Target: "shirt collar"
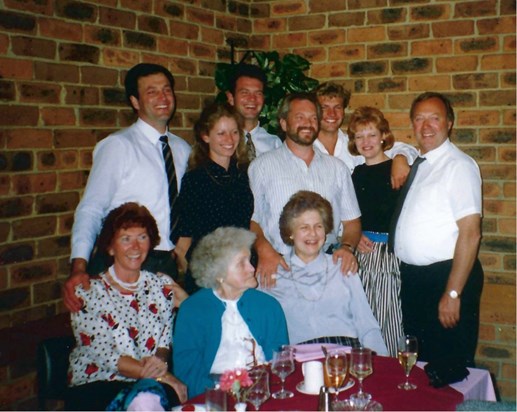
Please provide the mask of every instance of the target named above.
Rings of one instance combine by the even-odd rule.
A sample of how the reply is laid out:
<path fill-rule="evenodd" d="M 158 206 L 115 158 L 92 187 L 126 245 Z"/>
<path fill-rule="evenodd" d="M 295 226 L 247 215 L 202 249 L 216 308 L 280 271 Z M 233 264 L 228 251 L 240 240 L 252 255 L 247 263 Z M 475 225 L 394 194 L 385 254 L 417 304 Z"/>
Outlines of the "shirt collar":
<path fill-rule="evenodd" d="M 426 158 L 429 163 L 429 164 L 433 164 L 441 158 L 442 158 L 444 153 L 445 153 L 449 150 L 452 145 L 452 144 L 449 139 L 448 137 L 440 146 L 420 156 Z"/>
<path fill-rule="evenodd" d="M 322 249 L 316 259 L 308 263 L 306 263 L 297 256 L 294 251 L 294 247 L 292 247 L 292 250 L 290 254 L 290 266 L 295 266 L 300 268 L 319 267 L 323 267 L 324 262 L 325 258 L 325 254 Z"/>
<path fill-rule="evenodd" d="M 153 127 L 140 118 L 139 118 L 136 123 L 137 128 L 141 131 L 144 136 L 148 139 L 151 144 L 156 145 L 159 141 L 159 137 L 163 135 L 160 133 Z M 166 136 L 169 132 L 168 128 L 165 134 Z"/>

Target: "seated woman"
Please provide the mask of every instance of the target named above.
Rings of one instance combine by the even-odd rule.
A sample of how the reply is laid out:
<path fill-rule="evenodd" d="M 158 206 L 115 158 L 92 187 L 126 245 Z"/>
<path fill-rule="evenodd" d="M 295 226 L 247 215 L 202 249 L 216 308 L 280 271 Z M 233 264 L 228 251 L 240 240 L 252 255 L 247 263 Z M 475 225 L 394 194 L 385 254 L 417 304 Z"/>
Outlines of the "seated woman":
<path fill-rule="evenodd" d="M 377 320 L 391 356 L 397 356 L 397 342 L 399 337 L 403 335 L 400 294 L 401 280 L 399 268 L 399 261 L 393 253 L 389 253 L 387 243 L 390 223 L 400 192 L 391 187 L 391 174 L 392 160 L 385 155 L 384 151 L 390 149 L 394 143 L 394 137 L 382 112 L 372 107 L 360 107 L 352 114 L 348 129 L 350 153 L 363 155 L 366 163 L 356 167 L 353 172 L 352 179 L 360 208 L 363 233 L 357 248 L 356 255 L 360 268 L 359 273 L 368 301 Z"/>
<path fill-rule="evenodd" d="M 214 383 L 211 374 L 220 374 L 227 370 L 249 366 L 272 358 L 272 352 L 281 346 L 288 343 L 287 329 L 284 314 L 280 305 L 275 299 L 255 289 L 257 285 L 253 267 L 250 262 L 250 249 L 256 236 L 249 231 L 240 228 L 224 227 L 216 230 L 202 239 L 194 251 L 190 263 L 193 277 L 201 289 L 183 302 L 176 321 L 174 336 L 174 371 L 177 377 L 187 384 L 189 397 L 197 396 Z"/>
<path fill-rule="evenodd" d="M 149 409 L 159 407 L 167 408 L 186 400 L 186 386 L 168 371 L 167 361 L 170 355 L 172 321 L 174 301 L 172 280 L 166 276 L 161 277 L 149 272 L 140 270 L 149 250 L 155 247 L 159 241 L 158 229 L 155 220 L 146 208 L 135 203 L 126 203 L 112 210 L 105 219 L 99 238 L 98 247 L 113 258 L 113 264 L 107 271 L 92 279 L 88 290 L 78 287 L 76 292 L 84 304 L 79 312 L 71 314 L 72 325 L 77 346 L 71 352 L 69 372 L 70 386 L 64 410 L 104 410 L 121 390 L 126 391 L 136 385 L 147 389 L 146 397 L 152 392 L 158 395 L 151 399 L 158 400 L 157 405 L 143 405 Z M 159 382 L 146 382 L 142 383 L 143 378 Z"/>
<path fill-rule="evenodd" d="M 355 275 L 345 276 L 341 274 L 339 262 L 333 264 L 332 255 L 325 254 L 322 250 L 327 233 L 332 230 L 333 224 L 332 209 L 330 203 L 317 193 L 306 191 L 299 191 L 291 197 L 284 207 L 279 219 L 280 233 L 283 241 L 293 248 L 289 256 L 285 257 L 290 270 L 285 270 L 280 264 L 276 275 L 276 286 L 270 289 L 261 289 L 280 301 L 285 314 L 291 344 L 308 343 L 336 343 L 353 347 L 366 346 L 381 355 L 387 355 L 387 349 L 382 337 L 379 326 L 369 306 L 359 277 Z"/>
<path fill-rule="evenodd" d="M 185 271 L 192 252 L 200 238 L 220 227 L 230 226 L 248 229 L 253 211 L 253 198 L 247 174 L 248 158 L 243 135 L 242 120 L 233 107 L 223 103 L 215 103 L 205 108 L 194 128 L 195 142 L 190 156 L 188 170 L 183 177 L 178 202 L 179 221 L 175 233 L 179 238 L 176 244 L 175 252 L 180 271 Z M 185 280 L 185 287 L 188 293 L 194 292 L 197 288 L 189 270 Z"/>

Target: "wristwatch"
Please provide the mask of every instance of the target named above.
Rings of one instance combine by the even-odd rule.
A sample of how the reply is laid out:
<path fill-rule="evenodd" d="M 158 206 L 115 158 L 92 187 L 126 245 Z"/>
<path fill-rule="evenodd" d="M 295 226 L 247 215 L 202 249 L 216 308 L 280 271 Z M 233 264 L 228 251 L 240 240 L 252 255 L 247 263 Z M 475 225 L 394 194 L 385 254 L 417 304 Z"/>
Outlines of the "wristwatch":
<path fill-rule="evenodd" d="M 460 294 L 455 290 L 450 290 L 448 293 L 449 297 L 453 299 L 456 299 L 460 297 Z"/>

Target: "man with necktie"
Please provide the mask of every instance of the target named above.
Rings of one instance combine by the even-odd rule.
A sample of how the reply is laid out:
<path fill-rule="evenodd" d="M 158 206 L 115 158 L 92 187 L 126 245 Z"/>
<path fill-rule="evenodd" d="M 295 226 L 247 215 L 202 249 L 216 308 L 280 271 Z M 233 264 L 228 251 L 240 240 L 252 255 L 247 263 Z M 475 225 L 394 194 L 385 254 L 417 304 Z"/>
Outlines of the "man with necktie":
<path fill-rule="evenodd" d="M 481 181 L 479 169 L 475 161 L 456 147 L 449 138 L 454 122 L 454 111 L 448 99 L 439 93 L 427 92 L 417 97 L 412 103 L 410 117 L 422 160 L 416 161 L 407 183 L 401 194 L 402 201 L 399 215 L 395 214 L 391 234 L 395 253 L 401 260 L 401 296 L 405 333 L 417 336 L 419 343 L 419 359 L 426 361 L 455 361 L 473 367 L 479 328 L 479 310 L 483 281 L 483 272 L 477 256 L 481 235 L 481 214 L 482 210 Z"/>
<path fill-rule="evenodd" d="M 259 116 L 264 105 L 264 86 L 267 80 L 265 75 L 259 66 L 241 63 L 238 65 L 230 83 L 230 87 L 226 94 L 228 101 L 244 119 L 244 133 L 250 161 L 254 160 L 258 156 L 266 152 L 281 146 L 282 142 L 278 137 L 267 132 L 259 123 Z"/>
<path fill-rule="evenodd" d="M 104 218 L 110 210 L 126 202 L 138 202 L 149 210 L 157 222 L 161 242 L 150 252 L 142 269 L 154 272 L 163 272 L 175 277 L 176 267 L 172 250 L 174 246 L 172 232 L 175 222 L 174 204 L 187 163 L 191 147 L 187 142 L 170 132 L 168 126 L 176 107 L 174 91 L 174 77 L 166 67 L 142 62 L 130 69 L 125 77 L 125 89 L 128 102 L 138 116 L 137 121 L 128 128 L 115 132 L 98 143 L 93 151 L 93 163 L 83 197 L 76 210 L 72 232 L 71 270 L 69 279 L 65 283 L 63 292 L 65 306 L 72 311 L 80 310 L 81 304 L 74 291 L 77 284 L 89 285 L 89 274 L 97 274 L 106 269 L 104 257 L 95 251 L 94 246 Z"/>

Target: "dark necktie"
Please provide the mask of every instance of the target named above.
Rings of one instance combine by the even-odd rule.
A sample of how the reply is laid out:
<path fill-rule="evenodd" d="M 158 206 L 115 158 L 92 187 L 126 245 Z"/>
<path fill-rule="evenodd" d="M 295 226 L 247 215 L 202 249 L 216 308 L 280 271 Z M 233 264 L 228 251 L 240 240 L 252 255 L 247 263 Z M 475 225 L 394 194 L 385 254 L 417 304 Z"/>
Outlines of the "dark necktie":
<path fill-rule="evenodd" d="M 162 155 L 163 155 L 168 182 L 168 192 L 170 208 L 170 235 L 171 241 L 173 238 L 173 232 L 177 222 L 177 214 L 174 208 L 178 195 L 178 191 L 174 163 L 171 149 L 168 143 L 168 136 L 160 136 L 159 140 L 160 140 L 162 147 Z"/>
<path fill-rule="evenodd" d="M 247 138 L 246 145 L 248 157 L 248 158 L 250 162 L 256 158 L 256 149 L 254 144 L 252 140 L 251 134 L 248 131 L 246 134 L 246 140 Z"/>
<path fill-rule="evenodd" d="M 390 229 L 388 241 L 388 248 L 389 252 L 393 253 L 394 251 L 395 236 L 397 223 L 401 213 L 406 197 L 413 182 L 419 166 L 427 158 L 421 157 L 417 157 L 414 162 L 412 166 L 407 180 L 405 184 L 402 188 L 398 198 L 397 202 L 390 224 Z"/>

